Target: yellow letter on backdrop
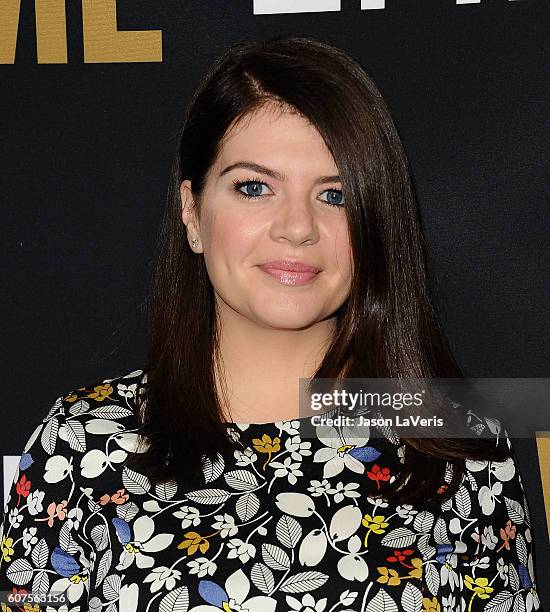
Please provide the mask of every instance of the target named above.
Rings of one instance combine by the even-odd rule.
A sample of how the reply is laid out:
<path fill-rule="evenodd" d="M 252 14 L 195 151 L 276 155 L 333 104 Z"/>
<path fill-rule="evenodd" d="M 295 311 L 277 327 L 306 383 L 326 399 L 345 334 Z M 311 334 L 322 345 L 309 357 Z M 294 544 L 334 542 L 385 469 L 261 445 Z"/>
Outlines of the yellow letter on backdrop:
<path fill-rule="evenodd" d="M 136 31 L 117 31 L 116 0 L 82 0 L 82 10 L 84 42 L 84 63 L 153 62 L 162 62 L 162 30 Z"/>
<path fill-rule="evenodd" d="M 41 64 L 67 64 L 67 46 L 65 0 L 35 0 L 37 62 Z M 14 64 L 19 25 L 20 7 L 20 0 L 0 0 L 0 64 Z"/>

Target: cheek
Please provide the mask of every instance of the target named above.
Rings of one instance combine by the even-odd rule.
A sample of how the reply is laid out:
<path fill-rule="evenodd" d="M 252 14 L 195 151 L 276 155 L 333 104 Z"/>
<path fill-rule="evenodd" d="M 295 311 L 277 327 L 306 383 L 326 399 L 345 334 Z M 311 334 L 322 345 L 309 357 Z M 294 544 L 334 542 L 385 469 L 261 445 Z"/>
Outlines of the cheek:
<path fill-rule="evenodd" d="M 353 273 L 353 254 L 347 226 L 347 224 L 342 224 L 337 230 L 334 239 L 334 250 L 336 261 L 336 266 L 345 282 L 349 282 Z"/>
<path fill-rule="evenodd" d="M 240 215 L 226 213 L 213 212 L 205 217 L 201 226 L 201 234 L 204 234 L 205 258 L 208 268 L 216 268 L 215 272 L 220 272 L 220 267 L 230 268 L 233 262 L 240 264 L 253 249 L 255 238 L 254 228 Z"/>

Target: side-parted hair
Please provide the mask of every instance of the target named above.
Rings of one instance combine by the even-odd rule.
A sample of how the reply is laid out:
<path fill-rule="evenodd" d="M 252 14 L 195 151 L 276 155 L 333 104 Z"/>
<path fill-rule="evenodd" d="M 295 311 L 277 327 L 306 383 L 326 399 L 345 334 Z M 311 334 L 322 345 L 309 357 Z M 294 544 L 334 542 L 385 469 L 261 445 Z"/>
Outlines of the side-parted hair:
<path fill-rule="evenodd" d="M 228 129 L 267 103 L 300 114 L 317 129 L 332 154 L 340 174 L 353 257 L 354 272 L 349 297 L 336 313 L 337 329 L 315 378 L 464 378 L 448 346 L 431 300 L 421 226 L 408 161 L 395 125 L 381 93 L 360 64 L 341 49 L 312 38 L 277 36 L 266 41 L 234 43 L 211 65 L 186 108 L 174 158 L 148 304 L 148 355 L 145 369 L 147 377 L 139 412 L 146 451 L 130 456 L 128 462 L 158 483 L 190 474 L 205 455 L 214 458 L 217 452 L 233 446 L 224 421 L 225 408 L 216 390 L 215 368 L 219 350 L 214 291 L 202 256 L 190 250 L 181 216 L 180 182 L 189 178 L 200 217 L 200 203 L 208 173 L 216 160 Z M 453 471 L 442 500 L 456 492 L 463 476 L 466 458 L 502 461 L 510 454 L 506 446 L 485 438 L 406 438 L 403 468 L 384 498 L 397 503 L 412 503 L 434 497 L 447 472 Z"/>

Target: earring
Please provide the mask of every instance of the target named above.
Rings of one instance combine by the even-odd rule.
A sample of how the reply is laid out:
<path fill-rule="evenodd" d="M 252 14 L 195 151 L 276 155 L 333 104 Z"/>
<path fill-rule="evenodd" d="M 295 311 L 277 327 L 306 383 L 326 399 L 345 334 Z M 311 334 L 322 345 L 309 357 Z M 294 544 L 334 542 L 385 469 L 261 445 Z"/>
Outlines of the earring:
<path fill-rule="evenodd" d="M 196 238 L 192 240 L 192 247 L 195 248 L 196 248 L 197 244 L 198 244 L 198 240 Z"/>

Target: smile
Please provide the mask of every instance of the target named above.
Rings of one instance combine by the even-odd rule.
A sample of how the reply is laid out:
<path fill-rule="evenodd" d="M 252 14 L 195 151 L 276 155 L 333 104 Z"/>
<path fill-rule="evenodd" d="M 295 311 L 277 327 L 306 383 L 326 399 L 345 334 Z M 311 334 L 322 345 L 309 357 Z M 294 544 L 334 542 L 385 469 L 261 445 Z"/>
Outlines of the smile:
<path fill-rule="evenodd" d="M 319 272 L 305 271 L 301 272 L 285 270 L 271 267 L 265 267 L 259 266 L 260 271 L 278 282 L 278 283 L 289 286 L 302 286 L 314 282 L 319 275 Z"/>

